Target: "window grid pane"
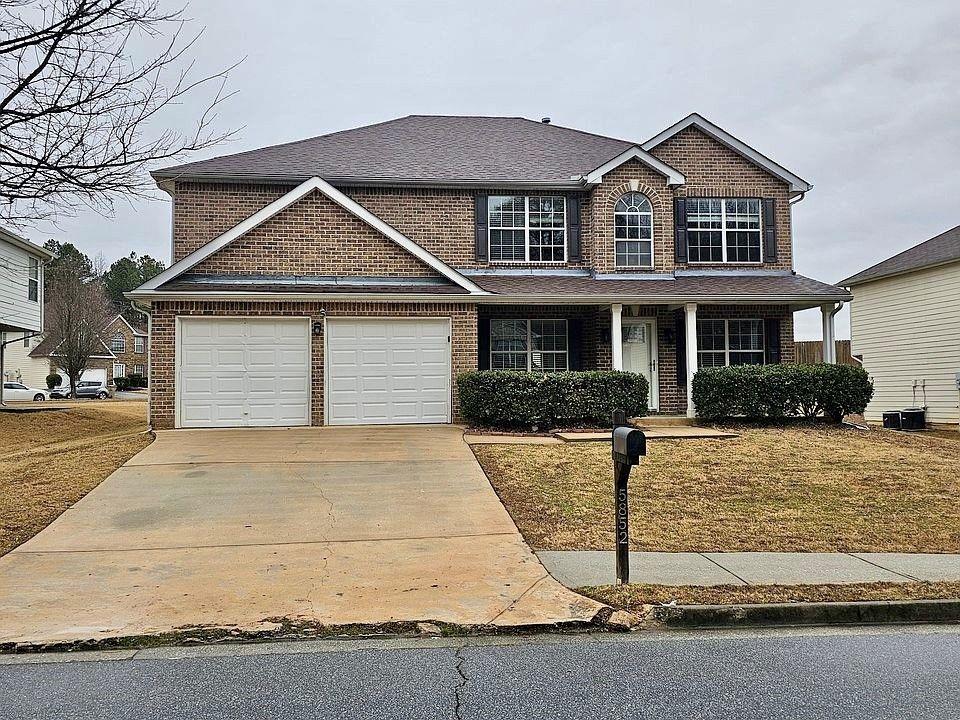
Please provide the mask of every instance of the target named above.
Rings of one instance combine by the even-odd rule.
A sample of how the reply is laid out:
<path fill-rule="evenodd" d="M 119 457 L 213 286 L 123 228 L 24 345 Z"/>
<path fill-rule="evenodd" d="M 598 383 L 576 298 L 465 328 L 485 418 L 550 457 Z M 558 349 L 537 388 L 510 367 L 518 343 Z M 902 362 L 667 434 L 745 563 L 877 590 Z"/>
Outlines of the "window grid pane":
<path fill-rule="evenodd" d="M 729 365 L 764 364 L 765 360 L 764 325 L 761 319 L 735 319 L 726 321 L 717 319 L 698 319 L 697 324 L 698 362 L 699 367 L 718 367 Z"/>
<path fill-rule="evenodd" d="M 565 261 L 566 235 L 565 197 L 559 196 L 490 196 L 488 200 L 489 250 L 490 261 L 498 262 L 561 262 Z"/>
<path fill-rule="evenodd" d="M 648 199 L 640 193 L 631 192 L 624 195 L 617 201 L 614 211 L 615 263 L 618 267 L 652 267 L 653 249 L 652 234 L 653 226 L 652 207 Z"/>
<path fill-rule="evenodd" d="M 688 261 L 696 263 L 758 263 L 762 261 L 762 231 L 760 201 L 755 198 L 721 199 L 705 198 L 688 198 L 686 202 L 688 230 Z"/>
<path fill-rule="evenodd" d="M 551 372 L 568 370 L 568 359 L 567 325 L 565 320 L 550 319 L 548 320 L 491 320 L 491 369 Z"/>

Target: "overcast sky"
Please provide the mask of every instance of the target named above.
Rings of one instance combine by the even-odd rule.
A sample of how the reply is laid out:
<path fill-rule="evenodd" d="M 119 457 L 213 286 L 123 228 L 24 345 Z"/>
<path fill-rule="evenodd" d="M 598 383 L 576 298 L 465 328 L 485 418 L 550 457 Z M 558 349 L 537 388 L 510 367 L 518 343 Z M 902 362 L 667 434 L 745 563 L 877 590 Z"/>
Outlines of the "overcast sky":
<path fill-rule="evenodd" d="M 187 8 L 197 27 L 207 27 L 197 49 L 198 69 L 212 72 L 246 58 L 230 76 L 228 88 L 237 92 L 221 109 L 220 128 L 242 128 L 236 140 L 206 157 L 298 139 L 415 113 L 550 116 L 554 123 L 641 142 L 695 110 L 814 184 L 814 190 L 793 210 L 797 271 L 831 283 L 960 223 L 960 2 L 949 0 L 918 2 L 801 2 L 632 2 L 488 0 L 482 3 L 448 2 L 198 0 Z M 169 261 L 169 204 L 160 192 L 157 202 L 119 203 L 114 218 L 86 214 L 26 231 L 37 242 L 53 236 L 111 260 L 132 250 Z M 798 338 L 819 338 L 819 312 L 798 314 Z M 184 104 L 167 119 L 170 124 L 192 120 L 200 108 Z M 838 336 L 849 337 L 845 310 Z"/>

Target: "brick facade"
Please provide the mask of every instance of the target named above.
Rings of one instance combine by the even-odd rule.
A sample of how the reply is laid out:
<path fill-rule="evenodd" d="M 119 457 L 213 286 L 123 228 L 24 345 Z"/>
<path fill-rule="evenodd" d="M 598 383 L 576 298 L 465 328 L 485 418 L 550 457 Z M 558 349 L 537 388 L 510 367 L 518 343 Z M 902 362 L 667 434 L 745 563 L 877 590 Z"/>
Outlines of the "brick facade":
<path fill-rule="evenodd" d="M 177 316 L 210 316 L 231 317 L 260 316 L 309 317 L 312 324 L 331 317 L 443 317 L 451 319 L 451 367 L 452 413 L 455 422 L 460 420 L 459 403 L 455 380 L 457 374 L 477 368 L 477 309 L 475 305 L 459 303 L 440 304 L 428 303 L 298 302 L 159 302 L 154 305 L 152 326 L 153 340 L 150 362 L 151 372 L 151 423 L 158 429 L 173 428 L 175 423 L 175 332 Z M 311 334 L 311 424 L 324 425 L 324 336 Z"/>
<path fill-rule="evenodd" d="M 144 335 L 137 335 L 123 319 L 117 318 L 107 326 L 102 334 L 104 342 L 113 351 L 117 358 L 108 363 L 108 382 L 112 382 L 113 376 L 113 363 L 122 363 L 125 367 L 126 375 L 134 374 L 137 366 L 143 366 L 145 376 L 147 371 L 149 348 L 149 339 Z M 124 338 L 124 351 L 113 350 L 112 339 L 118 335 Z M 143 344 L 143 351 L 138 353 L 136 337 L 140 337 Z"/>
<path fill-rule="evenodd" d="M 669 188 L 665 178 L 636 159 L 608 172 L 599 186 L 581 196 L 581 261 L 566 266 L 605 272 L 672 272 L 675 268 L 673 203 L 676 196 L 774 198 L 776 205 L 778 260 L 762 265 L 766 269 L 792 269 L 792 249 L 789 187 L 782 180 L 764 171 L 693 126 L 652 149 L 652 154 L 686 174 L 687 185 Z M 477 321 L 497 317 L 579 319 L 582 330 L 581 358 L 584 369 L 611 368 L 609 305 L 553 306 L 505 306 L 458 303 L 260 302 L 156 302 L 153 307 L 152 390 L 151 419 L 156 428 L 174 426 L 174 328 L 177 315 L 256 316 L 309 316 L 313 321 L 335 316 L 451 317 L 453 327 L 452 346 L 453 375 L 477 367 Z M 320 193 L 313 192 L 194 267 L 193 273 L 436 277 L 436 272 Z M 344 193 L 446 263 L 458 269 L 502 268 L 510 265 L 476 261 L 473 189 L 342 187 Z M 232 183 L 173 181 L 173 261 L 180 260 L 292 189 L 292 184 Z M 614 255 L 613 210 L 619 196 L 635 190 L 648 196 L 653 207 L 654 268 L 617 268 Z M 625 316 L 657 318 L 660 412 L 682 412 L 686 407 L 685 382 L 677 382 L 677 318 L 683 314 L 676 305 L 624 307 Z M 792 313 L 787 306 L 700 306 L 699 317 L 779 318 L 783 362 L 792 362 L 794 355 Z M 323 335 L 312 337 L 312 424 L 324 422 Z M 485 194 L 511 194 L 523 191 L 487 187 Z M 455 386 L 452 377 L 454 418 L 460 418 Z M 709 266 L 699 264 L 688 267 L 731 269 L 733 264 Z M 134 362 L 125 360 L 129 372 Z"/>

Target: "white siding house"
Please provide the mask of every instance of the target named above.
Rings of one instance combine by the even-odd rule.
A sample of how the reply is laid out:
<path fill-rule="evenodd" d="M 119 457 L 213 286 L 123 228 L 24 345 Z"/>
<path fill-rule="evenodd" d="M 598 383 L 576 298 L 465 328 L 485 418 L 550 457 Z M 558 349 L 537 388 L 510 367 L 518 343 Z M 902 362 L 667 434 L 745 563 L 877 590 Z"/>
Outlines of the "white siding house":
<path fill-rule="evenodd" d="M 29 353 L 43 341 L 41 336 L 28 333 L 15 333 L 9 332 L 5 335 L 7 340 L 15 340 L 6 345 L 4 353 L 4 378 L 9 381 L 21 382 L 29 387 L 38 388 L 46 388 L 46 378 L 50 371 L 50 361 L 48 357 L 31 357 Z"/>
<path fill-rule="evenodd" d="M 34 387 L 43 387 L 43 381 L 37 375 L 43 368 L 43 363 L 36 363 L 34 358 L 26 357 L 35 342 L 30 339 L 31 348 L 24 347 L 23 337 L 43 330 L 43 265 L 54 256 L 48 251 L 0 227 L 0 378 L 15 380 L 18 369 L 24 382 Z M 12 347 L 17 359 L 24 358 L 12 372 L 5 362 L 7 353 Z"/>
<path fill-rule="evenodd" d="M 852 353 L 862 358 L 863 365 L 874 381 L 875 394 L 865 414 L 868 420 L 880 420 L 884 411 L 926 405 L 928 423 L 957 424 L 960 420 L 960 392 L 957 387 L 957 375 L 960 371 L 960 230 L 959 226 L 841 282 L 852 289 L 851 319 Z"/>

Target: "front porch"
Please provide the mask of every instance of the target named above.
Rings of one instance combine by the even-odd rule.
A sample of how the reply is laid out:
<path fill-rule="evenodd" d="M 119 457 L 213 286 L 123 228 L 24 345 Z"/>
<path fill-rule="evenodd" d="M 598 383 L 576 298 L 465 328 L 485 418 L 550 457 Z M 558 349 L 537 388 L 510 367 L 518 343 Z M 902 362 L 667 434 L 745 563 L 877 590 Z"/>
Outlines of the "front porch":
<path fill-rule="evenodd" d="M 794 363 L 793 313 L 797 308 L 787 304 L 703 304 L 692 302 L 669 304 L 521 305 L 479 305 L 478 310 L 478 368 L 485 369 L 545 371 L 580 370 L 622 370 L 644 374 L 650 385 L 650 412 L 696 416 L 690 396 L 693 376 L 700 367 L 734 364 Z M 833 338 L 833 305 L 824 306 L 824 337 Z"/>

